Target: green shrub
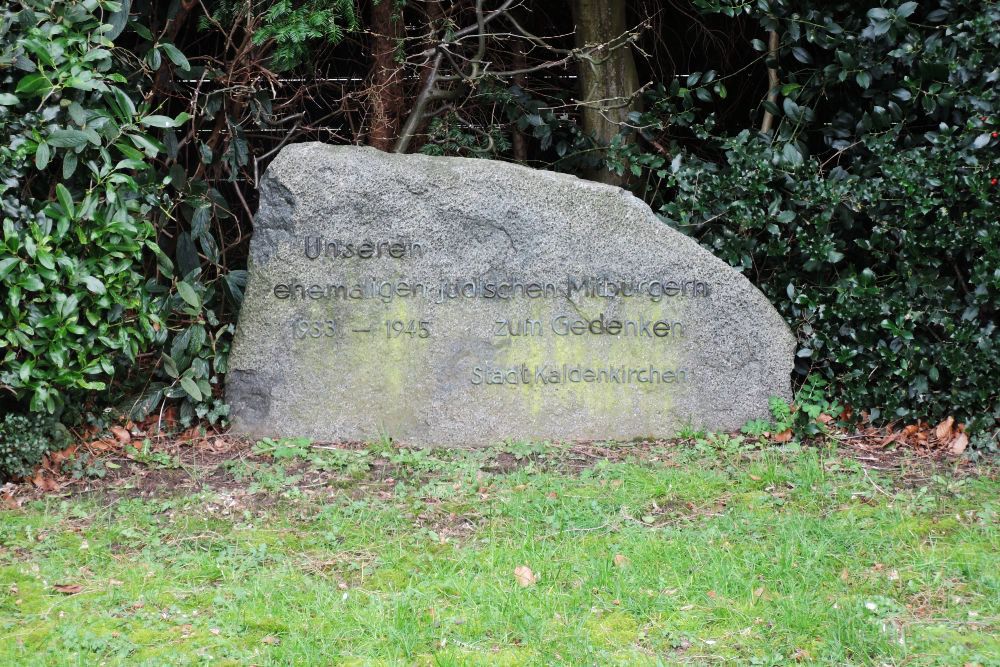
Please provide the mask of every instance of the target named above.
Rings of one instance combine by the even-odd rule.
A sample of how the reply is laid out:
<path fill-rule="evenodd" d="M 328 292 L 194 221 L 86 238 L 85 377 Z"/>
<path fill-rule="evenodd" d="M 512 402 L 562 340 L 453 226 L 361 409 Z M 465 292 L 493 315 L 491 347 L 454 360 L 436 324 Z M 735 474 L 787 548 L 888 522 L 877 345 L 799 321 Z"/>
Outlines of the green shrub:
<path fill-rule="evenodd" d="M 40 464 L 46 454 L 63 448 L 70 444 L 70 437 L 68 431 L 52 417 L 38 413 L 33 415 L 7 414 L 0 422 L 0 480 L 30 476 L 36 466 Z"/>
<path fill-rule="evenodd" d="M 53 412 L 73 393 L 105 388 L 103 379 L 115 372 L 117 362 L 133 362 L 139 352 L 166 335 L 157 307 L 147 293 L 141 260 L 144 247 L 163 255 L 153 242 L 149 214 L 160 205 L 162 189 L 169 180 L 157 177 L 150 161 L 166 148 L 148 133 L 148 128 L 174 127 L 185 120 L 184 115 L 172 119 L 136 105 L 121 85 L 126 80 L 114 71 L 112 36 L 122 29 L 126 17 L 118 3 L 99 0 L 56 2 L 21 0 L 19 6 L 9 3 L 0 16 L 0 287 L 5 297 L 0 303 L 0 389 L 10 390 L 33 410 Z"/>
<path fill-rule="evenodd" d="M 856 5 L 771 0 L 760 10 L 745 4 L 739 7 L 780 35 L 779 79 L 778 102 L 763 101 L 753 124 L 767 110 L 776 116 L 775 128 L 765 134 L 749 130 L 726 134 L 697 110 L 698 100 L 719 93 L 718 84 L 697 73 L 672 89 L 662 89 L 650 99 L 647 127 L 682 127 L 695 138 L 673 143 L 671 156 L 635 153 L 619 159 L 619 168 L 660 179 L 661 187 L 645 192 L 668 223 L 690 234 L 756 282 L 799 334 L 798 372 L 820 375 L 836 386 L 841 399 L 881 420 L 955 417 L 977 432 L 1000 426 L 1000 330 L 997 323 L 1000 304 L 1000 186 L 1000 57 L 1000 4 L 953 0 L 922 9 L 913 1 L 888 9 L 872 3 L 867 13 Z M 763 41 L 754 44 L 766 61 Z"/>

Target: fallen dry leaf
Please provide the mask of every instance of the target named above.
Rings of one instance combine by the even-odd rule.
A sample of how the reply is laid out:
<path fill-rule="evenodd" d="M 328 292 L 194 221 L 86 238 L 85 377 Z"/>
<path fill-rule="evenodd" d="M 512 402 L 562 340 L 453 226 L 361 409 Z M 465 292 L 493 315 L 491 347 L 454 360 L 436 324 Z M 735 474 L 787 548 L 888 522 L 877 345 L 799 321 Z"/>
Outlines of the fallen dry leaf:
<path fill-rule="evenodd" d="M 903 437 L 909 437 L 918 432 L 919 426 L 915 424 L 912 424 L 905 427 L 902 432 Z"/>
<path fill-rule="evenodd" d="M 87 447 L 92 450 L 101 451 L 106 451 L 112 449 L 114 445 L 107 441 L 99 440 L 88 443 Z"/>
<path fill-rule="evenodd" d="M 119 426 L 111 426 L 110 430 L 120 443 L 125 444 L 129 443 L 132 440 L 131 435 L 128 430 Z"/>
<path fill-rule="evenodd" d="M 881 447 L 885 448 L 886 447 L 902 437 L 902 433 L 889 433 L 881 442 Z"/>
<path fill-rule="evenodd" d="M 77 448 L 74 444 L 62 450 L 52 452 L 47 456 L 49 465 L 50 463 L 53 468 L 59 468 L 63 462 L 75 454 Z"/>
<path fill-rule="evenodd" d="M 614 565 L 620 568 L 625 566 L 629 564 L 629 559 L 625 556 L 621 554 L 616 554 L 613 558 Z"/>
<path fill-rule="evenodd" d="M 266 636 L 260 642 L 265 643 L 272 645 L 277 645 L 280 643 L 280 639 L 276 637 L 270 636 Z"/>
<path fill-rule="evenodd" d="M 792 438 L 792 432 L 790 428 L 784 431 L 773 436 L 774 441 L 780 443 L 784 443 L 790 441 Z"/>
<path fill-rule="evenodd" d="M 710 590 L 707 594 L 709 598 L 713 599 L 717 599 L 717 595 L 714 590 Z"/>
<path fill-rule="evenodd" d="M 57 584 L 52 587 L 56 592 L 67 594 L 76 594 L 81 593 L 83 589 L 81 585 L 75 584 Z"/>
<path fill-rule="evenodd" d="M 950 444 L 949 449 L 949 453 L 954 456 L 962 455 L 969 443 L 969 437 L 964 433 L 959 433 Z"/>
<path fill-rule="evenodd" d="M 750 474 L 749 477 L 751 480 L 756 481 L 761 481 L 762 478 L 759 476 L 752 474 Z"/>
<path fill-rule="evenodd" d="M 526 566 L 522 565 L 517 567 L 514 572 L 515 578 L 518 584 L 522 587 L 526 587 L 534 585 L 536 582 L 536 577 L 532 570 Z"/>
<path fill-rule="evenodd" d="M 53 479 L 44 477 L 40 472 L 37 476 L 31 479 L 32 483 L 37 487 L 45 491 L 53 491 L 58 489 L 59 487 L 58 483 Z"/>
<path fill-rule="evenodd" d="M 936 439 L 943 442 L 951 440 L 952 436 L 952 431 L 954 423 L 954 417 L 949 416 L 936 427 L 934 432 Z"/>

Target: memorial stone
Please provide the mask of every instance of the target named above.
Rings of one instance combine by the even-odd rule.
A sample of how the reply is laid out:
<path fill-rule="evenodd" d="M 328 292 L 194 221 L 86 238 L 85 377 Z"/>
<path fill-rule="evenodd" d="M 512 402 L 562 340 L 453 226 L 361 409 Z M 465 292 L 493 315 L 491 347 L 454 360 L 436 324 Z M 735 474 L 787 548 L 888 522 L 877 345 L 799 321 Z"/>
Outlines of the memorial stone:
<path fill-rule="evenodd" d="M 257 437 L 306 436 L 321 440 L 370 439 L 385 435 L 414 444 L 482 444 L 506 439 L 613 440 L 671 436 L 681 428 L 738 429 L 751 419 L 768 416 L 769 396 L 789 397 L 795 340 L 782 318 L 749 280 L 688 238 L 660 221 L 644 203 L 619 188 L 507 163 L 475 159 L 386 154 L 370 148 L 306 143 L 284 147 L 264 175 L 250 253 L 248 282 L 232 350 L 226 390 L 234 432 Z"/>

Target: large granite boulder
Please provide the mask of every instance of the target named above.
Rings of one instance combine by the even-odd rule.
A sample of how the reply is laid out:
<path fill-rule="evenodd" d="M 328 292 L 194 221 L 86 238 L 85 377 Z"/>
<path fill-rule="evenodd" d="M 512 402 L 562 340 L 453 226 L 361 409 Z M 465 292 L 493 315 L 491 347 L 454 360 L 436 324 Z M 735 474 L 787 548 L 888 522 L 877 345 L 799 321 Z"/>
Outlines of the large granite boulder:
<path fill-rule="evenodd" d="M 392 438 L 419 444 L 479 444 L 508 439 L 629 439 L 670 436 L 680 428 L 738 429 L 750 419 L 767 416 L 769 396 L 789 398 L 795 339 L 766 298 L 739 273 L 688 238 L 664 225 L 643 202 L 618 188 L 507 163 L 473 159 L 388 154 L 368 148 L 307 143 L 284 147 L 263 178 L 249 265 L 249 277 L 232 352 L 226 390 L 234 432 L 256 436 L 309 436 L 319 440 Z"/>

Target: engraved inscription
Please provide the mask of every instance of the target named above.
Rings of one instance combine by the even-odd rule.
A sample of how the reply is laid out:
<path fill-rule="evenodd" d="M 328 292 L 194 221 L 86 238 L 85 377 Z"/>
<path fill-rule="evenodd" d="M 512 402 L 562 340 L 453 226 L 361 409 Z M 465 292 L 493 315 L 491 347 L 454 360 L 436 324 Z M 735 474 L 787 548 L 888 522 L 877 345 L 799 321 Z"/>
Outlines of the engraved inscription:
<path fill-rule="evenodd" d="M 637 319 L 628 319 L 606 318 L 602 312 L 598 318 L 590 320 L 564 313 L 553 316 L 549 322 L 548 330 L 559 336 L 569 336 L 594 335 L 644 337 L 654 338 L 683 337 L 685 328 L 682 322 L 652 319 L 643 314 Z M 543 336 L 546 329 L 541 320 L 527 318 L 522 320 L 496 319 L 493 326 L 493 336 Z"/>
<path fill-rule="evenodd" d="M 552 385 L 576 383 L 639 384 L 665 384 L 684 383 L 688 381 L 689 372 L 685 369 L 660 369 L 650 365 L 640 368 L 611 364 L 599 367 L 588 367 L 579 365 L 529 364 L 524 363 L 513 367 L 493 367 L 488 364 L 475 366 L 472 370 L 471 385 L 508 385 L 529 384 Z"/>
<path fill-rule="evenodd" d="M 385 325 L 387 338 L 398 338 L 402 336 L 406 336 L 422 338 L 428 338 L 430 335 L 430 322 L 426 320 L 417 321 L 412 319 L 408 321 L 396 320 L 386 320 Z"/>
<path fill-rule="evenodd" d="M 278 300 L 378 300 L 388 304 L 397 298 L 433 298 L 435 304 L 464 299 L 509 300 L 566 298 L 572 300 L 583 298 L 602 298 L 647 299 L 653 303 L 659 303 L 665 298 L 685 297 L 710 298 L 711 290 L 707 282 L 693 279 L 678 280 L 661 277 L 649 279 L 634 278 L 615 280 L 606 278 L 569 276 L 561 281 L 524 280 L 514 277 L 501 280 L 475 278 L 469 279 L 443 279 L 433 286 L 419 280 L 386 280 L 373 276 L 358 282 L 334 282 L 305 284 L 295 280 L 275 284 L 271 292 Z"/>
<path fill-rule="evenodd" d="M 650 277 L 622 277 L 568 275 L 556 280 L 510 276 L 491 277 L 420 279 L 403 276 L 386 278 L 371 275 L 365 278 L 308 283 L 294 279 L 274 284 L 270 295 L 281 301 L 377 302 L 388 306 L 398 301 L 421 301 L 431 307 L 478 299 L 503 303 L 526 300 L 581 305 L 590 302 L 626 304 L 644 302 L 655 307 L 666 299 L 710 298 L 712 290 L 706 281 L 662 275 Z M 535 338 L 611 340 L 627 338 L 646 343 L 686 338 L 687 328 L 684 323 L 655 312 L 585 315 L 581 312 L 560 311 L 543 317 L 501 317 L 488 320 L 482 333 L 491 339 L 531 337 Z M 534 357 L 518 364 L 497 366 L 492 362 L 474 361 L 467 380 L 473 386 L 605 384 L 610 385 L 682 385 L 688 383 L 693 371 L 687 368 L 661 368 L 652 364 L 600 363 L 594 365 L 545 362 Z M 400 317 L 375 318 L 341 324 L 335 319 L 301 318 L 291 321 L 293 339 L 300 340 L 374 336 L 388 340 L 416 340 L 432 338 L 432 320 Z M 418 241 L 398 239 L 347 241 L 316 236 L 305 238 L 302 247 L 309 260 L 373 259 L 383 257 L 400 260 L 424 257 L 424 245 Z"/>
<path fill-rule="evenodd" d="M 321 257 L 329 259 L 372 259 L 386 257 L 397 259 L 403 259 L 409 257 L 422 257 L 424 253 L 423 246 L 418 242 L 399 240 L 386 240 L 378 241 L 368 240 L 347 242 L 337 239 L 330 240 L 317 236 L 304 238 L 304 249 L 306 257 L 314 260 Z"/>
<path fill-rule="evenodd" d="M 293 332 L 293 337 L 297 339 L 332 337 L 339 335 L 339 328 L 337 322 L 331 319 L 321 320 L 312 320 L 300 319 L 292 322 Z"/>

